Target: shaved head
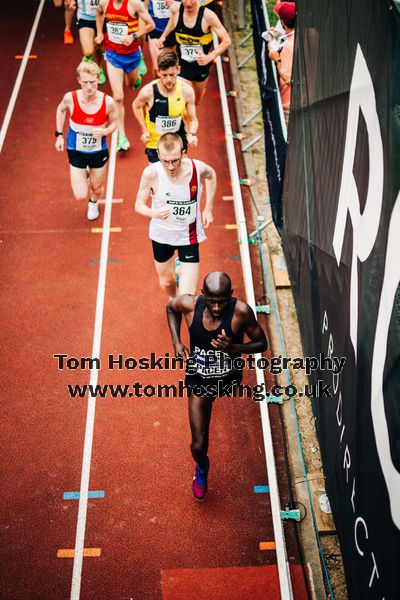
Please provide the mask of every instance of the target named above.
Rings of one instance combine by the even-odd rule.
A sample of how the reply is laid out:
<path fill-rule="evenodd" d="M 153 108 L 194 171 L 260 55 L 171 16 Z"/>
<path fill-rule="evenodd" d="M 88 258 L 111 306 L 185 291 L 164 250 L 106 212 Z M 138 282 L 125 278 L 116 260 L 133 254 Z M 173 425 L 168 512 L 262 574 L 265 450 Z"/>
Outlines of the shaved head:
<path fill-rule="evenodd" d="M 216 296 L 224 296 L 231 295 L 232 291 L 231 279 L 230 279 L 229 275 L 224 272 L 210 272 L 205 276 L 203 283 L 203 288 L 205 293 Z"/>

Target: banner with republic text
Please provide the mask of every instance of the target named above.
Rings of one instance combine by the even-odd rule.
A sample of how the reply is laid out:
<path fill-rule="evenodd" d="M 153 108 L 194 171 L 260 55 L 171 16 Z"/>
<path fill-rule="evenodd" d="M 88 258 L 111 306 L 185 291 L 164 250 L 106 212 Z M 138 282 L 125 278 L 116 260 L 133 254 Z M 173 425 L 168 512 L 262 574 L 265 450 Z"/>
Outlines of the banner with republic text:
<path fill-rule="evenodd" d="M 333 398 L 314 399 L 313 404 L 329 496 L 341 545 L 350 599 L 394 599 L 399 597 L 400 579 L 400 195 L 400 26 L 399 3 L 385 0 L 296 0 L 297 17 L 292 85 L 292 101 L 283 193 L 284 219 L 284 249 L 296 302 L 305 355 L 316 356 L 323 353 L 347 359 L 340 375 L 316 372 L 315 377 L 333 385 Z"/>

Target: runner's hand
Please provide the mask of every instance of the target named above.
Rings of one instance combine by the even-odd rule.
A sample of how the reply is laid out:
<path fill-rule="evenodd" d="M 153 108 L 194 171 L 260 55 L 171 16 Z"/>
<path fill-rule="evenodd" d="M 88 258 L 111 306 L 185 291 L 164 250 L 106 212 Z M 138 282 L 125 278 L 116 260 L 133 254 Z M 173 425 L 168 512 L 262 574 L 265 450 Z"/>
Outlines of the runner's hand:
<path fill-rule="evenodd" d="M 212 62 L 213 58 L 211 54 L 203 54 L 197 53 L 197 62 L 200 66 L 204 66 Z"/>
<path fill-rule="evenodd" d="M 164 47 L 165 38 L 164 40 L 162 37 L 162 35 L 157 41 L 156 39 L 156 44 L 157 44 L 159 49 L 165 48 Z"/>
<path fill-rule="evenodd" d="M 64 149 L 64 137 L 62 136 L 58 136 L 56 139 L 55 146 L 56 150 L 60 152 L 62 152 Z"/>
<path fill-rule="evenodd" d="M 204 228 L 208 228 L 208 227 L 213 221 L 213 215 L 211 210 L 204 210 L 202 214 L 202 221 Z"/>
<path fill-rule="evenodd" d="M 223 351 L 229 354 L 233 352 L 233 347 L 232 338 L 228 337 L 224 329 L 223 328 L 221 334 L 217 334 L 219 335 L 211 341 L 211 344 L 215 349 Z"/>
<path fill-rule="evenodd" d="M 197 147 L 198 139 L 196 134 L 187 133 L 187 138 L 189 146 L 193 147 Z"/>
<path fill-rule="evenodd" d="M 95 138 L 100 138 L 108 134 L 106 128 L 102 127 L 96 127 L 98 128 L 93 128 L 92 133 Z"/>
<path fill-rule="evenodd" d="M 132 36 L 130 33 L 129 35 L 122 39 L 122 45 L 126 46 L 130 46 L 133 42 L 134 41 Z"/>
<path fill-rule="evenodd" d="M 96 35 L 95 39 L 95 43 L 98 45 L 102 44 L 102 43 L 104 39 L 104 35 L 105 34 L 101 33 L 97 35 Z"/>
<path fill-rule="evenodd" d="M 161 209 L 155 209 L 154 212 L 154 216 L 160 219 L 164 219 L 163 220 L 167 219 L 170 215 L 170 209 L 169 207 L 165 207 Z"/>
<path fill-rule="evenodd" d="M 150 142 L 150 133 L 148 131 L 141 133 L 140 139 L 144 144 L 148 144 L 146 143 Z"/>
<path fill-rule="evenodd" d="M 174 348 L 175 352 L 175 357 L 177 357 L 182 356 L 186 361 L 189 357 L 189 353 L 190 355 L 188 348 L 181 342 L 177 343 L 173 343 Z"/>

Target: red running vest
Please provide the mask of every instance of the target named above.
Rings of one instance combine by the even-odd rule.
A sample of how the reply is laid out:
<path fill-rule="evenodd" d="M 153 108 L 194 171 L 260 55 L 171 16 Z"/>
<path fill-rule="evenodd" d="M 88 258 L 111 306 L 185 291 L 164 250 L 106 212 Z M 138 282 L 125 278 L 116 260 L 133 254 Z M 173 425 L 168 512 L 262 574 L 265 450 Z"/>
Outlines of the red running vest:
<path fill-rule="evenodd" d="M 123 45 L 121 41 L 124 37 L 138 31 L 139 25 L 139 20 L 136 16 L 132 17 L 128 11 L 128 0 L 124 0 L 120 8 L 116 10 L 113 0 L 109 0 L 105 13 L 107 30 L 105 36 L 104 48 L 115 52 L 119 54 L 131 54 L 138 51 L 140 45 L 139 40 L 135 40 L 128 46 Z"/>

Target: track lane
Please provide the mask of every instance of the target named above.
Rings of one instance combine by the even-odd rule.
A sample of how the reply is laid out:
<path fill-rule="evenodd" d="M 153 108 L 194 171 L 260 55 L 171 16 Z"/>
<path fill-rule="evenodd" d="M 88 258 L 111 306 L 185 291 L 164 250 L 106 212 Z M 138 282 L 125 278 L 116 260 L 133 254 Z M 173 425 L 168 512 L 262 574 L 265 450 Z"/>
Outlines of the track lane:
<path fill-rule="evenodd" d="M 53 153 L 53 122 L 56 104 L 66 90 L 75 87 L 74 70 L 77 56 L 54 40 L 50 11 L 46 8 L 37 47 L 48 59 L 37 63 L 22 89 L 11 131 L 19 140 L 26 120 L 36 125 L 22 157 L 13 144 L 7 144 L 0 163 L 7 166 L 4 182 L 8 197 L 2 208 L 2 251 L 1 272 L 7 279 L 7 290 L 2 291 L 3 306 L 9 307 L 10 316 L 1 333 L 14 340 L 15 356 L 9 356 L 6 384 L 13 392 L 7 403 L 5 415 L 8 455 L 3 503 L 7 508 L 5 521 L 14 525 L 6 532 L 7 564 L 11 565 L 7 581 L 8 598 L 20 598 L 25 589 L 42 598 L 69 598 L 72 560 L 55 558 L 56 549 L 74 547 L 77 501 L 62 501 L 62 492 L 79 489 L 86 401 L 67 398 L 66 383 L 89 383 L 88 371 L 58 371 L 52 353 L 60 352 L 75 356 L 90 356 L 101 236 L 91 234 L 84 208 L 71 200 L 66 156 Z M 252 485 L 266 483 L 260 436 L 259 408 L 249 400 L 217 401 L 212 423 L 210 493 L 204 506 L 193 503 L 190 487 L 193 465 L 188 449 L 189 437 L 185 400 L 147 399 L 99 400 L 97 404 L 90 489 L 105 490 L 105 499 L 89 500 L 85 546 L 102 548 L 101 558 L 84 558 L 81 598 L 161 598 L 162 573 L 170 569 L 273 564 L 275 554 L 259 552 L 257 542 L 268 537 L 271 526 L 268 496 L 252 493 Z M 102 363 L 109 353 L 137 356 L 154 351 L 161 355 L 172 351 L 164 314 L 165 299 L 158 287 L 147 233 L 148 221 L 134 214 L 133 203 L 141 171 L 147 162 L 127 102 L 128 134 L 137 147 L 125 156 L 118 157 L 114 197 L 124 198 L 124 204 L 113 205 L 112 226 L 122 226 L 122 233 L 111 234 L 108 271 L 102 349 Z M 219 179 L 214 223 L 201 247 L 202 277 L 209 269 L 222 268 L 231 273 L 238 297 L 244 296 L 235 230 L 226 230 L 223 225 L 234 222 L 232 204 L 221 200 L 230 190 L 215 75 L 200 111 L 200 144 L 195 156 L 216 166 Z M 129 383 L 137 372 L 101 370 L 100 383 Z M 179 373 L 140 372 L 142 383 L 176 383 Z M 51 78 L 62 54 L 64 80 Z M 52 82 L 43 102 L 39 102 L 45 82 Z M 50 52 L 57 47 L 57 58 Z"/>

